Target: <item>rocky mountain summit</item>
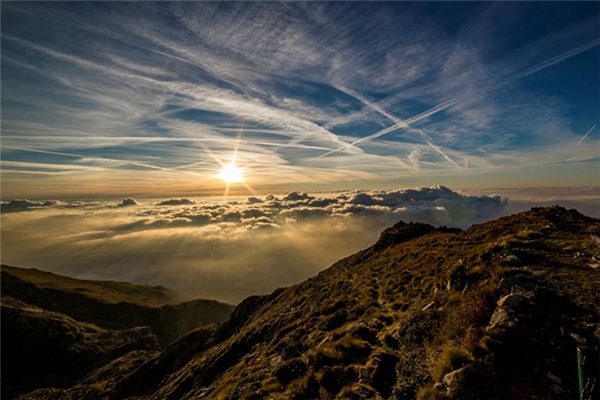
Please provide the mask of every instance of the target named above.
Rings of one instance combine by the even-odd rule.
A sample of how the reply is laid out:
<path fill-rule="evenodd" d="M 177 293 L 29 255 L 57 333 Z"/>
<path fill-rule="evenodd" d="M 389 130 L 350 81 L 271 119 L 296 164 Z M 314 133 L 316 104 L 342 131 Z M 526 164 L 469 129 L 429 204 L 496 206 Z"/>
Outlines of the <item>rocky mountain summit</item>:
<path fill-rule="evenodd" d="M 400 223 L 384 231 L 374 246 L 341 260 L 314 277 L 289 288 L 279 289 L 266 296 L 253 296 L 240 303 L 225 322 L 196 329 L 161 350 L 139 347 L 90 372 L 71 387 L 39 389 L 22 397 L 26 399 L 390 399 L 561 399 L 578 397 L 577 347 L 585 347 L 598 354 L 600 287 L 600 221 L 560 207 L 540 208 L 471 227 L 464 231 L 425 225 Z"/>

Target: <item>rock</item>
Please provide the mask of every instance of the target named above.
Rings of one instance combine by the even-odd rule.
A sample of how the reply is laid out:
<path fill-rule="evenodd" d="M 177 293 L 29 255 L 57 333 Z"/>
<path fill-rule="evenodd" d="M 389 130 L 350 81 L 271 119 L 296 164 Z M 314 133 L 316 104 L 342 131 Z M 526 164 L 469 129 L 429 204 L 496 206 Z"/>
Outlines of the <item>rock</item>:
<path fill-rule="evenodd" d="M 517 265 L 522 263 L 520 259 L 508 249 L 500 249 L 496 254 L 497 257 L 503 262 L 507 264 Z"/>
<path fill-rule="evenodd" d="M 448 373 L 442 378 L 442 382 L 445 387 L 449 390 L 456 388 L 465 378 L 470 367 L 471 366 L 467 365 L 455 370 Z"/>
<path fill-rule="evenodd" d="M 498 333 L 514 326 L 522 316 L 526 309 L 531 303 L 534 296 L 532 292 L 519 292 L 504 296 L 497 302 L 497 306 L 485 330 L 489 333 Z"/>
<path fill-rule="evenodd" d="M 499 327 L 503 327 L 507 326 L 510 318 L 509 313 L 505 309 L 501 308 L 497 308 L 494 312 L 487 327 L 486 326 L 486 331 L 490 333 L 494 331 Z"/>
<path fill-rule="evenodd" d="M 502 307 L 513 310 L 521 309 L 524 304 L 527 304 L 532 297 L 532 293 L 522 292 L 520 293 L 510 294 L 503 297 L 497 302 L 498 307 Z"/>

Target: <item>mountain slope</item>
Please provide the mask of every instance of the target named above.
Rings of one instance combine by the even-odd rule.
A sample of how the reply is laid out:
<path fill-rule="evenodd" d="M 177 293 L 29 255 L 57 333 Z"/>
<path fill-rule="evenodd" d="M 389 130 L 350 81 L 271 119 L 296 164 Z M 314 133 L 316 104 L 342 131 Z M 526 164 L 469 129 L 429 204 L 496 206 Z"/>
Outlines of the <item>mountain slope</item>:
<path fill-rule="evenodd" d="M 63 314 L 47 311 L 7 296 L 2 296 L 1 310 L 2 326 L 2 398 L 11 398 L 18 394 L 49 385 L 68 386 L 73 384 L 87 373 L 118 357 L 135 350 L 158 352 L 160 347 L 157 339 L 146 326 L 120 331 L 109 331 L 90 324 L 78 322 Z"/>
<path fill-rule="evenodd" d="M 226 320 L 234 307 L 212 300 L 195 300 L 176 304 L 174 295 L 167 288 L 143 286 L 124 282 L 79 280 L 37 270 L 4 266 L 0 269 L 2 294 L 11 296 L 29 304 L 37 306 L 47 310 L 65 314 L 78 321 L 91 323 L 103 328 L 116 330 L 132 328 L 138 326 L 149 326 L 162 344 L 166 344 L 197 327 Z"/>
<path fill-rule="evenodd" d="M 599 247 L 600 222 L 570 210 L 554 207 L 538 209 L 472 227 L 465 231 L 438 229 L 422 224 L 398 224 L 384 232 L 374 246 L 342 260 L 309 280 L 266 296 L 251 296 L 235 308 L 230 320 L 218 326 L 196 330 L 174 342 L 162 352 L 137 365 L 126 355 L 119 360 L 119 375 L 97 370 L 71 389 L 44 389 L 29 394 L 28 399 L 125 398 L 161 399 L 346 399 L 419 398 L 423 399 L 512 398 L 577 398 L 576 346 L 585 345 L 598 349 L 600 292 Z"/>

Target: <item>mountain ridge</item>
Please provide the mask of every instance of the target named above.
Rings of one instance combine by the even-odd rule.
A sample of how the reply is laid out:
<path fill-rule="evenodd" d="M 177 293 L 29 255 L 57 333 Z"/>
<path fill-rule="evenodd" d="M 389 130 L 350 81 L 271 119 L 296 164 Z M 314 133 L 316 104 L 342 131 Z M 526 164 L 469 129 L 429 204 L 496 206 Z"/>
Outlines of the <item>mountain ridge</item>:
<path fill-rule="evenodd" d="M 317 275 L 291 287 L 278 289 L 269 295 L 248 297 L 233 310 L 231 319 L 222 324 L 198 329 L 172 343 L 169 349 L 128 370 L 101 388 L 88 379 L 69 389 L 42 389 L 23 397 L 27 399 L 92 398 L 195 399 L 199 398 L 234 399 L 394 399 L 407 398 L 434 399 L 501 398 L 573 398 L 577 394 L 576 347 L 585 345 L 597 349 L 600 330 L 598 323 L 600 247 L 593 238 L 600 234 L 600 221 L 560 207 L 539 208 L 459 230 L 401 223 L 385 230 L 375 245 L 339 261 Z"/>
<path fill-rule="evenodd" d="M 34 269 L 27 269 L 2 265 L 0 269 L 2 293 L 47 310 L 64 314 L 79 321 L 91 323 L 103 328 L 114 330 L 127 329 L 139 326 L 149 326 L 163 345 L 168 343 L 196 327 L 226 320 L 233 306 L 213 300 L 198 299 L 178 303 L 173 294 L 167 288 L 136 285 L 126 282 L 80 280 Z"/>

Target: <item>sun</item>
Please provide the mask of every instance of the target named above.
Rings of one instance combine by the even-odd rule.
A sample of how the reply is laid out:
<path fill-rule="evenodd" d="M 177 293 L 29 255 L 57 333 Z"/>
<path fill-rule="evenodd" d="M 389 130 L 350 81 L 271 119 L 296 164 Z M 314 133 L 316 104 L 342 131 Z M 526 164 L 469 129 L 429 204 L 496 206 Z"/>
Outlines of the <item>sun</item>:
<path fill-rule="evenodd" d="M 242 182 L 243 180 L 243 169 L 238 167 L 233 163 L 228 164 L 224 164 L 219 174 L 219 177 L 228 184 Z"/>

